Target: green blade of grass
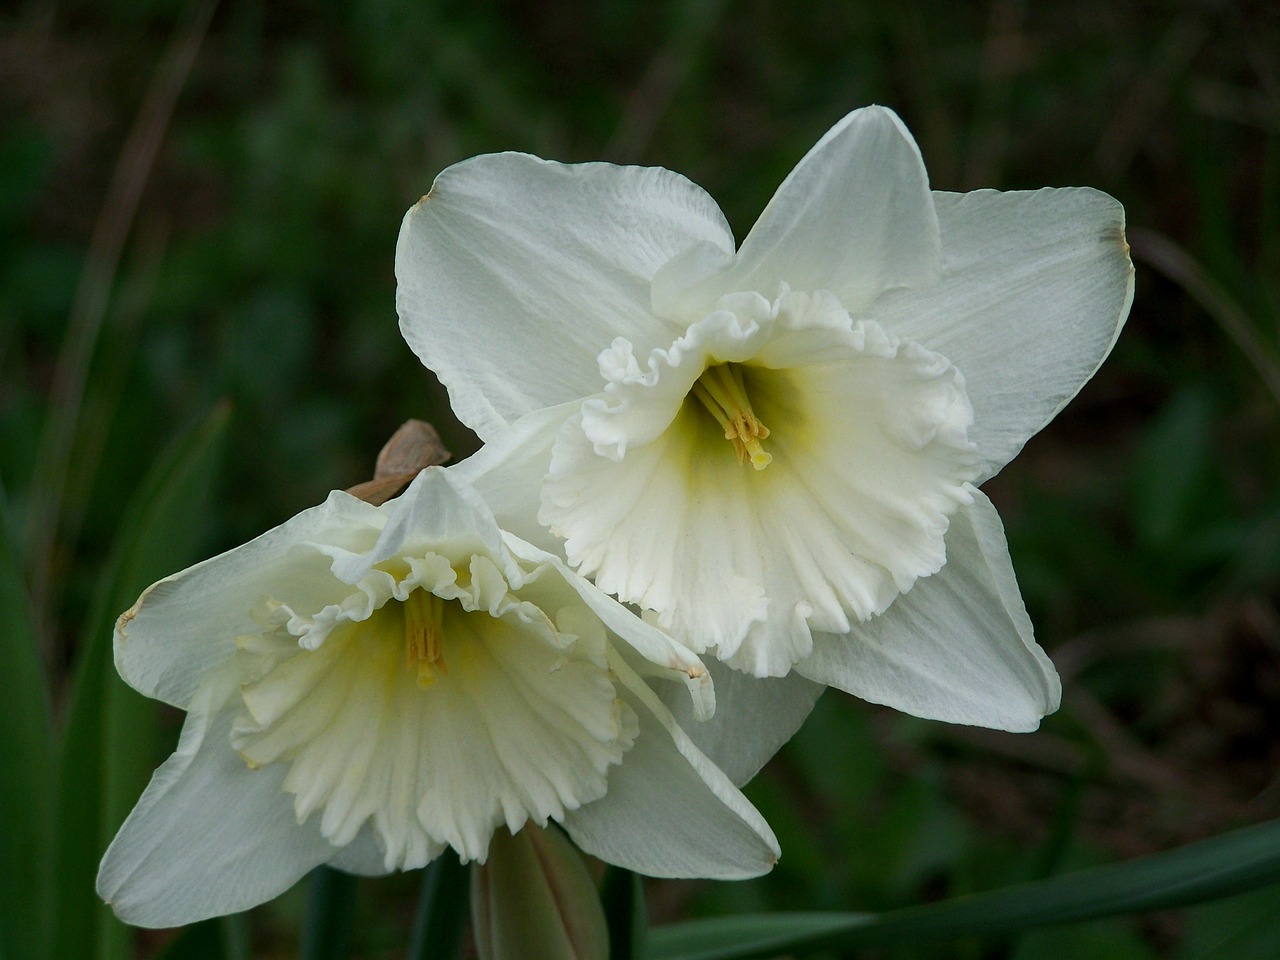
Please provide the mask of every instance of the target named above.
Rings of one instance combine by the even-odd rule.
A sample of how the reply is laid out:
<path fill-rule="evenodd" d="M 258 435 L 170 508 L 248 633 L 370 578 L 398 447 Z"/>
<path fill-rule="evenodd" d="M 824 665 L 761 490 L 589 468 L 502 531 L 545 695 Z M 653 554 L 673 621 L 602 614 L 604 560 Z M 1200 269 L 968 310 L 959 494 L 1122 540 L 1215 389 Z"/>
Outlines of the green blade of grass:
<path fill-rule="evenodd" d="M 179 438 L 159 460 L 125 509 L 113 556 L 102 577 L 80 649 L 60 757 L 55 848 L 56 919 L 53 956 L 122 960 L 130 956 L 128 931 L 97 898 L 94 887 L 98 861 L 148 779 L 161 751 L 159 705 L 130 689 L 112 668 L 112 622 L 151 582 L 192 562 L 198 553 L 229 414 L 228 406 L 220 404 L 204 422 Z"/>
<path fill-rule="evenodd" d="M 48 891 L 51 879 L 49 849 L 51 838 L 53 795 L 53 742 L 48 689 L 41 665 L 29 601 L 9 525 L 4 494 L 0 488 L 0 675 L 7 681 L 4 695 L 0 697 L 0 846 L 0 941 L 8 960 L 37 960 L 45 955 L 49 916 Z"/>
<path fill-rule="evenodd" d="M 877 914 L 829 913 L 764 914 L 710 919 L 654 928 L 649 932 L 648 960 L 741 960 L 787 953 L 800 955 L 820 949 L 851 950 L 872 944 L 953 939 L 968 936 L 989 936 L 1035 927 L 1182 906 L 1235 894 L 1280 881 L 1280 824 L 1279 820 L 1234 831 L 1211 839 L 1141 859 L 1084 870 L 1000 890 Z"/>
<path fill-rule="evenodd" d="M 611 960 L 635 960 L 643 955 L 647 923 L 647 907 L 642 880 L 639 875 L 620 867 L 610 867 L 606 873 L 601 887 L 601 896 L 609 931 Z"/>

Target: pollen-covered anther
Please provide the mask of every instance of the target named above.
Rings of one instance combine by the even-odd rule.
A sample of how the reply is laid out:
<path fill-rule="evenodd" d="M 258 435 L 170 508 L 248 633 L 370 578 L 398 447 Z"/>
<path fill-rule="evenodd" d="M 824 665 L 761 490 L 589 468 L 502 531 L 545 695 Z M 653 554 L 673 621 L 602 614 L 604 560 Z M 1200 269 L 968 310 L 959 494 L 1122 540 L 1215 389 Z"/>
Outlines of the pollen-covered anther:
<path fill-rule="evenodd" d="M 443 620 L 444 600 L 435 594 L 423 589 L 414 589 L 402 603 L 406 654 L 406 668 L 416 671 L 416 681 L 423 689 L 434 683 L 440 675 L 448 673 L 442 657 L 443 651 Z"/>
<path fill-rule="evenodd" d="M 719 364 L 707 368 L 693 385 L 692 393 L 706 408 L 723 428 L 725 438 L 733 442 L 739 465 L 749 458 L 755 470 L 763 470 L 772 460 L 772 456 L 764 448 L 760 441 L 769 437 L 770 431 L 756 416 L 749 401 L 740 367 L 736 364 Z"/>

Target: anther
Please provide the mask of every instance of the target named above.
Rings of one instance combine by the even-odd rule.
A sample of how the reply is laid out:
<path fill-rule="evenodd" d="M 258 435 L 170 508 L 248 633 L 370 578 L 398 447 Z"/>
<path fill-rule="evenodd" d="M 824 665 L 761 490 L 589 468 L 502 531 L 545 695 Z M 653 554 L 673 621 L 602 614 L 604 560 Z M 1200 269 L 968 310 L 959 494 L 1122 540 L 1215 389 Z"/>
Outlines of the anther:
<path fill-rule="evenodd" d="M 443 637 L 442 626 L 444 603 L 441 598 L 426 590 L 414 589 L 403 602 L 403 607 L 406 653 L 406 668 L 417 671 L 417 682 L 420 687 L 428 686 L 436 681 L 438 674 L 448 673 L 443 658 Z"/>
<path fill-rule="evenodd" d="M 747 395 L 741 371 L 737 364 L 720 364 L 707 368 L 694 384 L 691 392 L 706 408 L 723 428 L 725 438 L 733 442 L 739 465 L 749 458 L 755 470 L 763 470 L 773 459 L 760 442 L 770 436 L 770 431 L 755 415 Z"/>

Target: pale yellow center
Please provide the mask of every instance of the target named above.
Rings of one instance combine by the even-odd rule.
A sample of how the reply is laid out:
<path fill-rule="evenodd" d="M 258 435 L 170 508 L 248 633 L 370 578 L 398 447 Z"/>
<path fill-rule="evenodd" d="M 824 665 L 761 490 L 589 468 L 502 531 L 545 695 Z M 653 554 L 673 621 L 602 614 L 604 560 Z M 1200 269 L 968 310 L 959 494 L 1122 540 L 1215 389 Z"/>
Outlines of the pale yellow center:
<path fill-rule="evenodd" d="M 433 593 L 422 589 L 414 589 L 403 602 L 404 632 L 407 669 L 416 670 L 416 680 L 420 688 L 426 688 L 435 682 L 439 676 L 448 673 L 443 658 L 443 622 L 444 601 Z"/>
<path fill-rule="evenodd" d="M 772 461 L 772 457 L 764 448 L 760 441 L 769 437 L 770 431 L 755 415 L 747 395 L 740 366 L 730 363 L 708 367 L 694 384 L 691 392 L 705 407 L 723 428 L 725 438 L 733 443 L 740 465 L 748 459 L 756 470 L 762 470 Z"/>

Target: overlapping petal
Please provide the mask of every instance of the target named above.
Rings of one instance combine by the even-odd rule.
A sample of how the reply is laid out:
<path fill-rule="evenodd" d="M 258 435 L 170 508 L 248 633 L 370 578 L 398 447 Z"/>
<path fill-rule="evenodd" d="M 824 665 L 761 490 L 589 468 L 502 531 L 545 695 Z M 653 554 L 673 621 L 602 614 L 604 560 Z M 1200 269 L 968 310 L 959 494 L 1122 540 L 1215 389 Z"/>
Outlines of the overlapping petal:
<path fill-rule="evenodd" d="M 626 762 L 611 773 L 610 792 L 603 798 L 566 815 L 564 827 L 578 847 L 602 859 L 651 876 L 735 879 L 757 876 L 770 870 L 781 854 L 775 835 L 758 813 L 723 772 L 710 761 L 676 722 L 665 705 L 623 659 L 613 660 L 627 700 L 639 718 L 641 732 Z"/>
<path fill-rule="evenodd" d="M 982 480 L 995 474 L 1074 397 L 1096 371 L 1115 343 L 1132 302 L 1134 273 L 1124 236 L 1124 207 L 1106 194 L 1085 187 L 1004 193 L 985 189 L 965 194 L 934 193 L 942 234 L 942 280 L 934 287 L 893 290 L 872 303 L 864 314 L 895 334 L 915 339 L 946 355 L 964 373 L 975 415 L 974 437 L 983 459 Z"/>
<path fill-rule="evenodd" d="M 785 677 L 757 678 L 708 658 L 706 665 L 718 695 L 715 715 L 703 721 L 693 714 L 689 699 L 682 690 L 669 686 L 659 692 L 676 722 L 700 750 L 736 784 L 741 785 L 749 781 L 792 736 L 806 719 L 825 687 L 794 670 Z"/>
<path fill-rule="evenodd" d="M 234 675 L 204 685 L 186 722 L 177 751 L 160 767 L 106 853 L 97 883 L 98 892 L 126 922 L 145 927 L 168 927 L 245 909 L 280 894 L 311 868 L 327 861 L 336 853 L 315 824 L 297 824 L 290 796 L 281 789 L 286 769 L 253 771 L 227 746 L 236 710 L 225 705 L 234 692 Z"/>
<path fill-rule="evenodd" d="M 431 190 L 404 218 L 396 253 L 397 305 L 406 342 L 447 386 L 455 414 L 486 440 L 527 412 L 583 396 L 596 390 L 596 353 L 620 330 L 639 341 L 669 342 L 673 331 L 649 312 L 650 280 L 661 265 L 698 242 L 733 251 L 733 238 L 719 208 L 705 192 L 680 175 L 657 168 L 621 167 L 601 163 L 564 165 L 513 152 L 478 157 L 452 166 L 438 176 Z"/>
<path fill-rule="evenodd" d="M 948 562 L 938 574 L 922 580 L 897 600 L 885 615 L 856 626 L 848 636 L 815 636 L 814 654 L 798 668 L 808 678 L 921 717 L 1015 731 L 1031 731 L 1060 704 L 1061 686 L 1053 665 L 1033 638 L 1032 625 L 1022 602 L 999 517 L 987 497 L 974 489 L 974 502 L 954 515 L 947 538 Z"/>
<path fill-rule="evenodd" d="M 300 544 L 322 535 L 329 544 L 352 550 L 368 549 L 375 541 L 385 517 L 375 507 L 337 491 L 325 501 L 247 543 L 153 584 L 117 622 L 115 637 L 115 663 L 122 677 L 142 693 L 185 710 L 204 676 L 235 654 L 235 637 L 262 629 L 253 612 L 264 594 L 304 607 L 317 601 L 308 586 L 318 581 L 308 571 L 323 575 L 330 562 L 318 553 L 301 562 L 295 554 Z"/>
<path fill-rule="evenodd" d="M 939 227 L 924 165 L 915 141 L 894 112 L 874 105 L 851 112 L 826 133 L 784 180 L 731 261 L 720 261 L 713 249 L 699 248 L 685 253 L 677 262 L 681 267 L 667 266 L 654 302 L 689 323 L 710 310 L 720 295 L 749 289 L 772 299 L 782 283 L 804 291 L 830 290 L 850 311 L 855 313 L 890 288 L 931 286 L 939 275 Z"/>

